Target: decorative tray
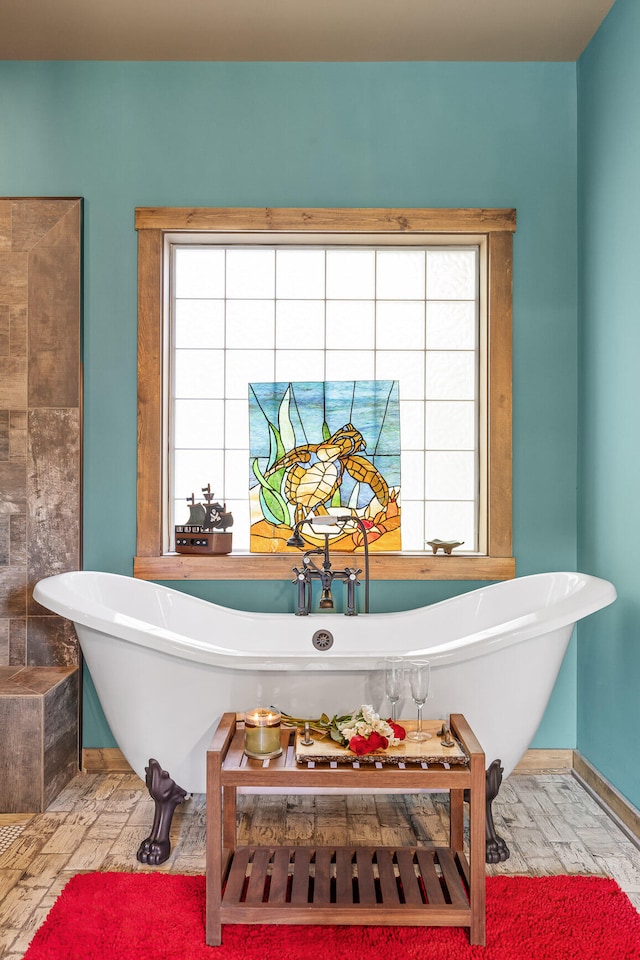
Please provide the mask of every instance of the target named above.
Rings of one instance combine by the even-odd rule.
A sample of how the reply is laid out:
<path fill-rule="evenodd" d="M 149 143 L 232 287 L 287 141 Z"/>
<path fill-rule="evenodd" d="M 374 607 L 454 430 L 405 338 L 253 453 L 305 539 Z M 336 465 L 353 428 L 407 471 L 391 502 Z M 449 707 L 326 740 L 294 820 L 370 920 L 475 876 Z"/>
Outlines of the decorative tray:
<path fill-rule="evenodd" d="M 396 746 L 359 756 L 328 737 L 320 739 L 311 732 L 312 744 L 306 745 L 302 742 L 305 736 L 303 730 L 297 729 L 295 749 L 297 762 L 323 762 L 352 763 L 357 760 L 360 764 L 412 762 L 417 763 L 434 763 L 465 764 L 468 759 L 458 742 L 454 738 L 454 746 L 445 748 L 438 733 L 442 727 L 442 721 L 423 721 L 423 731 L 432 734 L 431 739 L 423 741 L 414 741 L 406 739 Z M 416 721 L 398 720 L 408 733 L 416 728 Z"/>

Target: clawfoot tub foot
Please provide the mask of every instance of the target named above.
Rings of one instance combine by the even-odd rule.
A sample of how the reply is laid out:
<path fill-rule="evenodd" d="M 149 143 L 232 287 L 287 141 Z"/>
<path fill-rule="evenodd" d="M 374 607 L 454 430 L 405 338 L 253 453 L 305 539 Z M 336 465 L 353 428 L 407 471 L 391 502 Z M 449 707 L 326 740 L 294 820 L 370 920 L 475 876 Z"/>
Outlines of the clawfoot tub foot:
<path fill-rule="evenodd" d="M 172 819 L 176 806 L 184 801 L 187 796 L 187 791 L 177 785 L 167 772 L 163 770 L 157 760 L 149 759 L 149 765 L 145 768 L 146 776 L 145 781 L 151 797 L 155 804 L 154 818 L 150 835 L 142 841 L 136 855 L 139 862 L 155 866 L 164 862 L 170 857 L 171 847 L 169 836 Z"/>
<path fill-rule="evenodd" d="M 494 826 L 492 804 L 498 793 L 502 780 L 503 768 L 500 760 L 496 759 L 491 763 L 486 772 L 486 863 L 497 863 L 506 861 L 510 857 L 510 852 L 504 840 L 497 834 Z"/>

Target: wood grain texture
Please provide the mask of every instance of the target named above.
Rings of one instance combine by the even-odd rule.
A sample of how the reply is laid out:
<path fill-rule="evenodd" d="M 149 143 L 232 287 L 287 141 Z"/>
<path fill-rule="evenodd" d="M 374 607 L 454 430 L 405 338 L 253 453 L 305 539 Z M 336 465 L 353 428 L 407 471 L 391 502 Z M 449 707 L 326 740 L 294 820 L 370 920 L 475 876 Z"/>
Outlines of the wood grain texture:
<path fill-rule="evenodd" d="M 8 565 L 0 568 L 0 618 L 18 618 L 25 617 L 27 600 L 26 571 L 24 565 Z"/>
<path fill-rule="evenodd" d="M 11 730 L 11 736 L 0 737 L 0 769 L 11 770 L 11 775 L 0 780 L 0 811 L 5 812 L 42 812 L 61 789 L 76 773 L 78 722 L 78 672 L 76 667 L 68 669 L 49 669 L 40 667 L 35 669 L 25 668 L 0 668 L 0 730 Z"/>
<path fill-rule="evenodd" d="M 0 618 L 6 619 L 2 631 L 9 634 L 9 663 L 27 662 L 27 616 L 48 613 L 33 603 L 29 592 L 34 581 L 52 573 L 80 567 L 80 433 L 80 259 L 81 201 L 77 198 L 3 198 L 0 207 L 0 516 L 9 519 L 9 563 L 0 565 Z M 46 634 L 40 622 L 31 628 L 30 661 L 45 664 L 66 662 L 73 647 L 62 638 L 60 623 L 50 635 L 53 644 L 45 642 Z"/>
<path fill-rule="evenodd" d="M 25 514 L 26 506 L 26 466 L 24 462 L 8 460 L 0 463 L 0 514 L 6 516 L 16 514 Z"/>
<path fill-rule="evenodd" d="M 3 201 L 11 206 L 11 250 L 16 251 L 29 251 L 39 244 L 67 217 L 77 215 L 81 208 L 81 201 L 77 198 L 15 198 L 10 201 Z"/>
<path fill-rule="evenodd" d="M 28 296 L 29 310 L 29 407 L 79 407 L 80 396 L 80 203 L 76 202 L 70 211 L 57 222 L 30 251 Z"/>
<path fill-rule="evenodd" d="M 0 461 L 5 461 L 9 459 L 9 449 L 10 413 L 8 409 L 0 409 Z"/>
<path fill-rule="evenodd" d="M 451 714 L 450 727 L 468 761 L 461 767 L 443 761 L 426 764 L 407 760 L 395 766 L 379 764 L 379 768 L 332 765 L 331 759 L 296 763 L 296 730 L 282 728 L 282 755 L 259 764 L 243 756 L 244 730 L 233 713 L 224 713 L 207 752 L 207 837 L 206 846 L 207 906 L 206 940 L 209 945 L 220 945 L 223 923 L 310 923 L 459 925 L 469 927 L 470 943 L 485 944 L 485 755 L 462 714 Z M 450 810 L 450 837 L 460 841 L 460 849 L 433 847 L 429 857 L 415 848 L 379 848 L 382 830 L 373 813 L 368 816 L 359 809 L 353 837 L 348 824 L 349 845 L 321 851 L 306 845 L 277 849 L 277 837 L 281 829 L 281 801 L 276 797 L 262 797 L 259 812 L 269 820 L 276 835 L 259 847 L 239 847 L 231 858 L 222 843 L 230 825 L 222 826 L 227 789 L 235 790 L 238 785 L 268 789 L 335 786 L 362 792 L 372 788 L 413 791 L 445 790 L 455 794 Z M 381 860 L 389 880 L 390 859 L 403 890 L 402 904 L 395 894 L 380 904 L 373 875 Z M 470 795 L 470 826 L 469 861 L 463 850 L 463 792 L 467 788 Z M 424 892 L 443 885 L 444 895 L 429 899 Z M 315 885 L 317 855 L 319 859 L 319 884 Z M 374 812 L 376 800 L 360 796 L 360 801 L 368 799 Z M 334 896 L 328 896 L 330 875 Z M 373 847 L 367 842 L 377 830 Z M 384 895 L 385 887 L 381 882 L 377 890 Z M 436 874 L 435 859 L 441 870 Z"/>
<path fill-rule="evenodd" d="M 0 666 L 9 665 L 10 663 L 10 632 L 9 627 L 10 621 L 7 619 L 0 619 Z"/>
<path fill-rule="evenodd" d="M 9 415 L 9 460 L 14 461 L 25 461 L 27 453 L 27 412 L 25 408 L 21 410 L 10 410 Z"/>
<path fill-rule="evenodd" d="M 39 616 L 30 614 L 26 621 L 27 636 L 26 661 L 29 665 L 62 666 L 71 666 L 79 663 L 78 643 L 75 629 L 72 622 L 64 618 L 56 616 Z"/>
<path fill-rule="evenodd" d="M 136 209 L 136 230 L 237 230 L 304 231 L 415 232 L 455 232 L 482 233 L 495 231 L 516 230 L 516 213 L 514 209 L 388 208 L 185 208 L 148 207 Z"/>
<path fill-rule="evenodd" d="M 1 768 L 12 772 L 0 786 L 0 810 L 43 810 L 77 770 L 78 696 L 77 649 L 72 625 L 34 604 L 30 593 L 34 582 L 44 576 L 81 566 L 80 418 L 80 259 L 81 201 L 77 198 L 7 198 L 0 200 L 0 517 L 0 660 L 15 670 L 11 678 L 0 681 L 0 729 L 11 730 L 11 737 L 0 736 Z M 52 664 L 74 665 L 65 670 Z"/>
<path fill-rule="evenodd" d="M 21 665 L 26 663 L 26 616 L 24 617 L 13 618 L 9 621 L 9 665 Z"/>
<path fill-rule="evenodd" d="M 18 565 L 26 564 L 26 517 L 21 514 L 14 514 L 8 518 L 9 522 L 9 562 Z"/>
<path fill-rule="evenodd" d="M 10 200 L 6 199 L 0 199 L 0 252 L 10 252 L 12 241 L 12 204 Z"/>
<path fill-rule="evenodd" d="M 6 516 L 0 516 L 0 568 L 9 564 L 10 560 L 10 517 Z"/>
<path fill-rule="evenodd" d="M 43 809 L 48 806 L 79 769 L 78 743 L 79 737 L 78 717 L 79 691 L 79 672 L 75 666 L 62 681 L 49 689 L 45 695 L 42 741 L 43 745 Z"/>
<path fill-rule="evenodd" d="M 25 303 L 28 298 L 28 257 L 27 253 L 0 252 L 0 303 L 13 305 Z"/>
<path fill-rule="evenodd" d="M 514 770 L 515 774 L 532 774 L 537 773 L 568 772 L 572 770 L 574 763 L 574 753 L 573 749 L 533 748 L 526 751 Z"/>
<path fill-rule="evenodd" d="M 30 532 L 27 545 L 27 575 L 31 589 L 40 578 L 79 568 L 80 558 L 81 448 L 80 410 L 76 408 L 35 408 L 28 411 L 27 500 L 27 524 Z M 30 597 L 29 614 L 34 615 L 49 613 Z"/>
<path fill-rule="evenodd" d="M 141 556 L 159 556 L 162 552 L 162 357 L 163 350 L 162 307 L 163 243 L 160 231 L 139 233 L 138 240 L 138 410 L 137 553 Z"/>
<path fill-rule="evenodd" d="M 489 534 L 488 553 L 494 557 L 510 557 L 512 553 L 512 302 L 512 250 L 513 238 L 511 233 L 501 232 L 488 236 L 489 299 L 488 383 L 489 399 Z"/>
<path fill-rule="evenodd" d="M 141 579 L 154 580 L 234 580 L 246 578 L 268 580 L 291 580 L 291 570 L 297 559 L 288 554 L 271 555 L 234 553 L 224 556 L 214 557 L 167 554 L 160 556 L 138 556 L 134 558 L 134 576 Z M 399 580 L 416 579 L 451 580 L 505 580 L 515 577 L 515 559 L 510 557 L 500 558 L 485 557 L 443 556 L 378 553 L 370 557 L 370 576 L 372 580 Z M 353 555 L 332 554 L 332 560 L 337 566 L 342 562 L 353 563 Z"/>
<path fill-rule="evenodd" d="M 27 317 L 28 309 L 26 304 L 12 305 L 9 311 L 9 339 L 10 337 L 9 350 L 10 356 L 15 357 L 27 357 Z"/>
<path fill-rule="evenodd" d="M 11 776 L 3 777 L 0 783 L 0 810 L 4 812 L 37 812 L 43 810 L 42 799 L 42 757 L 40 736 L 42 729 L 42 698 L 33 696 L 12 696 L 2 695 L 0 699 L 0 729 L 12 732 L 12 736 L 0 738 L 0 769 L 11 771 Z"/>
<path fill-rule="evenodd" d="M 379 751 L 374 751 L 359 758 L 358 763 L 363 764 L 379 762 L 396 763 L 403 760 L 412 761 L 423 761 L 427 763 L 437 763 L 445 760 L 449 763 L 466 763 L 466 757 L 458 743 L 454 743 L 452 747 L 445 747 L 437 734 L 442 726 L 442 721 L 425 719 L 423 723 L 423 730 L 429 734 L 429 739 L 423 742 L 417 742 L 409 738 L 411 733 L 417 726 L 417 720 L 402 717 L 397 720 L 404 728 L 409 736 L 398 744 Z M 312 744 L 304 745 L 304 732 L 298 729 L 295 741 L 295 754 L 298 762 L 307 762 L 312 759 L 319 762 L 328 761 L 353 764 L 354 754 L 346 747 L 327 737 L 323 739 L 314 735 L 315 739 Z"/>
<path fill-rule="evenodd" d="M 82 751 L 82 770 L 87 773 L 93 774 L 108 773 L 122 773 L 133 774 L 133 770 L 119 748 L 84 748 Z"/>
<path fill-rule="evenodd" d="M 4 409 L 21 408 L 26 406 L 27 396 L 27 369 L 26 360 L 20 357 L 2 356 L 0 360 L 0 407 Z"/>

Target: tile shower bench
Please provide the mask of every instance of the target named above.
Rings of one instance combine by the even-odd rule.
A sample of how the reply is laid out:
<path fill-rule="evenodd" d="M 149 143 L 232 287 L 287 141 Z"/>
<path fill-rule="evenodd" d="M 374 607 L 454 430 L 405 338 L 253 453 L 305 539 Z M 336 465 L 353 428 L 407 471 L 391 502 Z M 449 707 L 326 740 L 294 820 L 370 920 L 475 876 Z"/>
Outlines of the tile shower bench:
<path fill-rule="evenodd" d="M 0 673 L 0 768 L 10 774 L 0 779 L 0 813 L 43 813 L 59 792 L 78 771 L 78 691 L 79 675 L 77 666 L 1 666 Z"/>
<path fill-rule="evenodd" d="M 281 728 L 282 755 L 268 760 L 249 759 L 244 752 L 244 728 L 233 713 L 224 714 L 207 753 L 206 942 L 213 947 L 221 943 L 222 923 L 264 923 L 456 926 L 468 927 L 471 944 L 485 944 L 485 758 L 481 747 L 462 714 L 451 715 L 451 729 L 463 755 L 457 764 L 449 763 L 444 755 L 437 762 L 411 761 L 371 764 L 355 757 L 349 763 L 297 761 L 296 729 Z M 294 794 L 299 788 L 323 788 L 400 790 L 407 793 L 427 790 L 450 792 L 450 846 L 425 845 L 416 847 L 300 846 L 236 846 L 236 795 L 238 787 L 282 788 Z M 463 850 L 464 793 L 468 790 L 470 839 L 468 861 Z M 442 722 L 424 725 L 435 733 Z M 432 753 L 444 752 L 436 738 Z"/>

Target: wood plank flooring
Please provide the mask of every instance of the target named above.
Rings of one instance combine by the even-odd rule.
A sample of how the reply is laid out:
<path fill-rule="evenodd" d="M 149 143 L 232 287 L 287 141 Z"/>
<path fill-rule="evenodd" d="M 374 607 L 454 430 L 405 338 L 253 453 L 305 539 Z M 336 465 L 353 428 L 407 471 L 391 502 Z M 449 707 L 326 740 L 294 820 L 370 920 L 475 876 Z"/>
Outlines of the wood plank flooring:
<path fill-rule="evenodd" d="M 154 808 L 143 783 L 133 774 L 78 774 L 44 813 L 31 817 L 0 817 L 0 823 L 21 823 L 25 828 L 0 856 L 0 956 L 5 960 L 19 960 L 68 879 L 81 871 L 160 871 L 176 873 L 203 873 L 205 864 L 205 798 L 198 794 L 177 808 L 172 827 L 173 852 L 169 861 L 156 869 L 140 865 L 134 857 L 140 841 L 149 833 Z M 495 808 L 497 829 L 511 847 L 511 860 L 487 868 L 488 873 L 544 875 L 575 873 L 607 875 L 613 877 L 640 911 L 640 850 L 570 774 L 512 775 L 502 786 Z M 241 795 L 238 805 L 240 843 L 415 845 L 427 840 L 447 844 L 448 798 L 444 794 L 318 796 Z"/>

